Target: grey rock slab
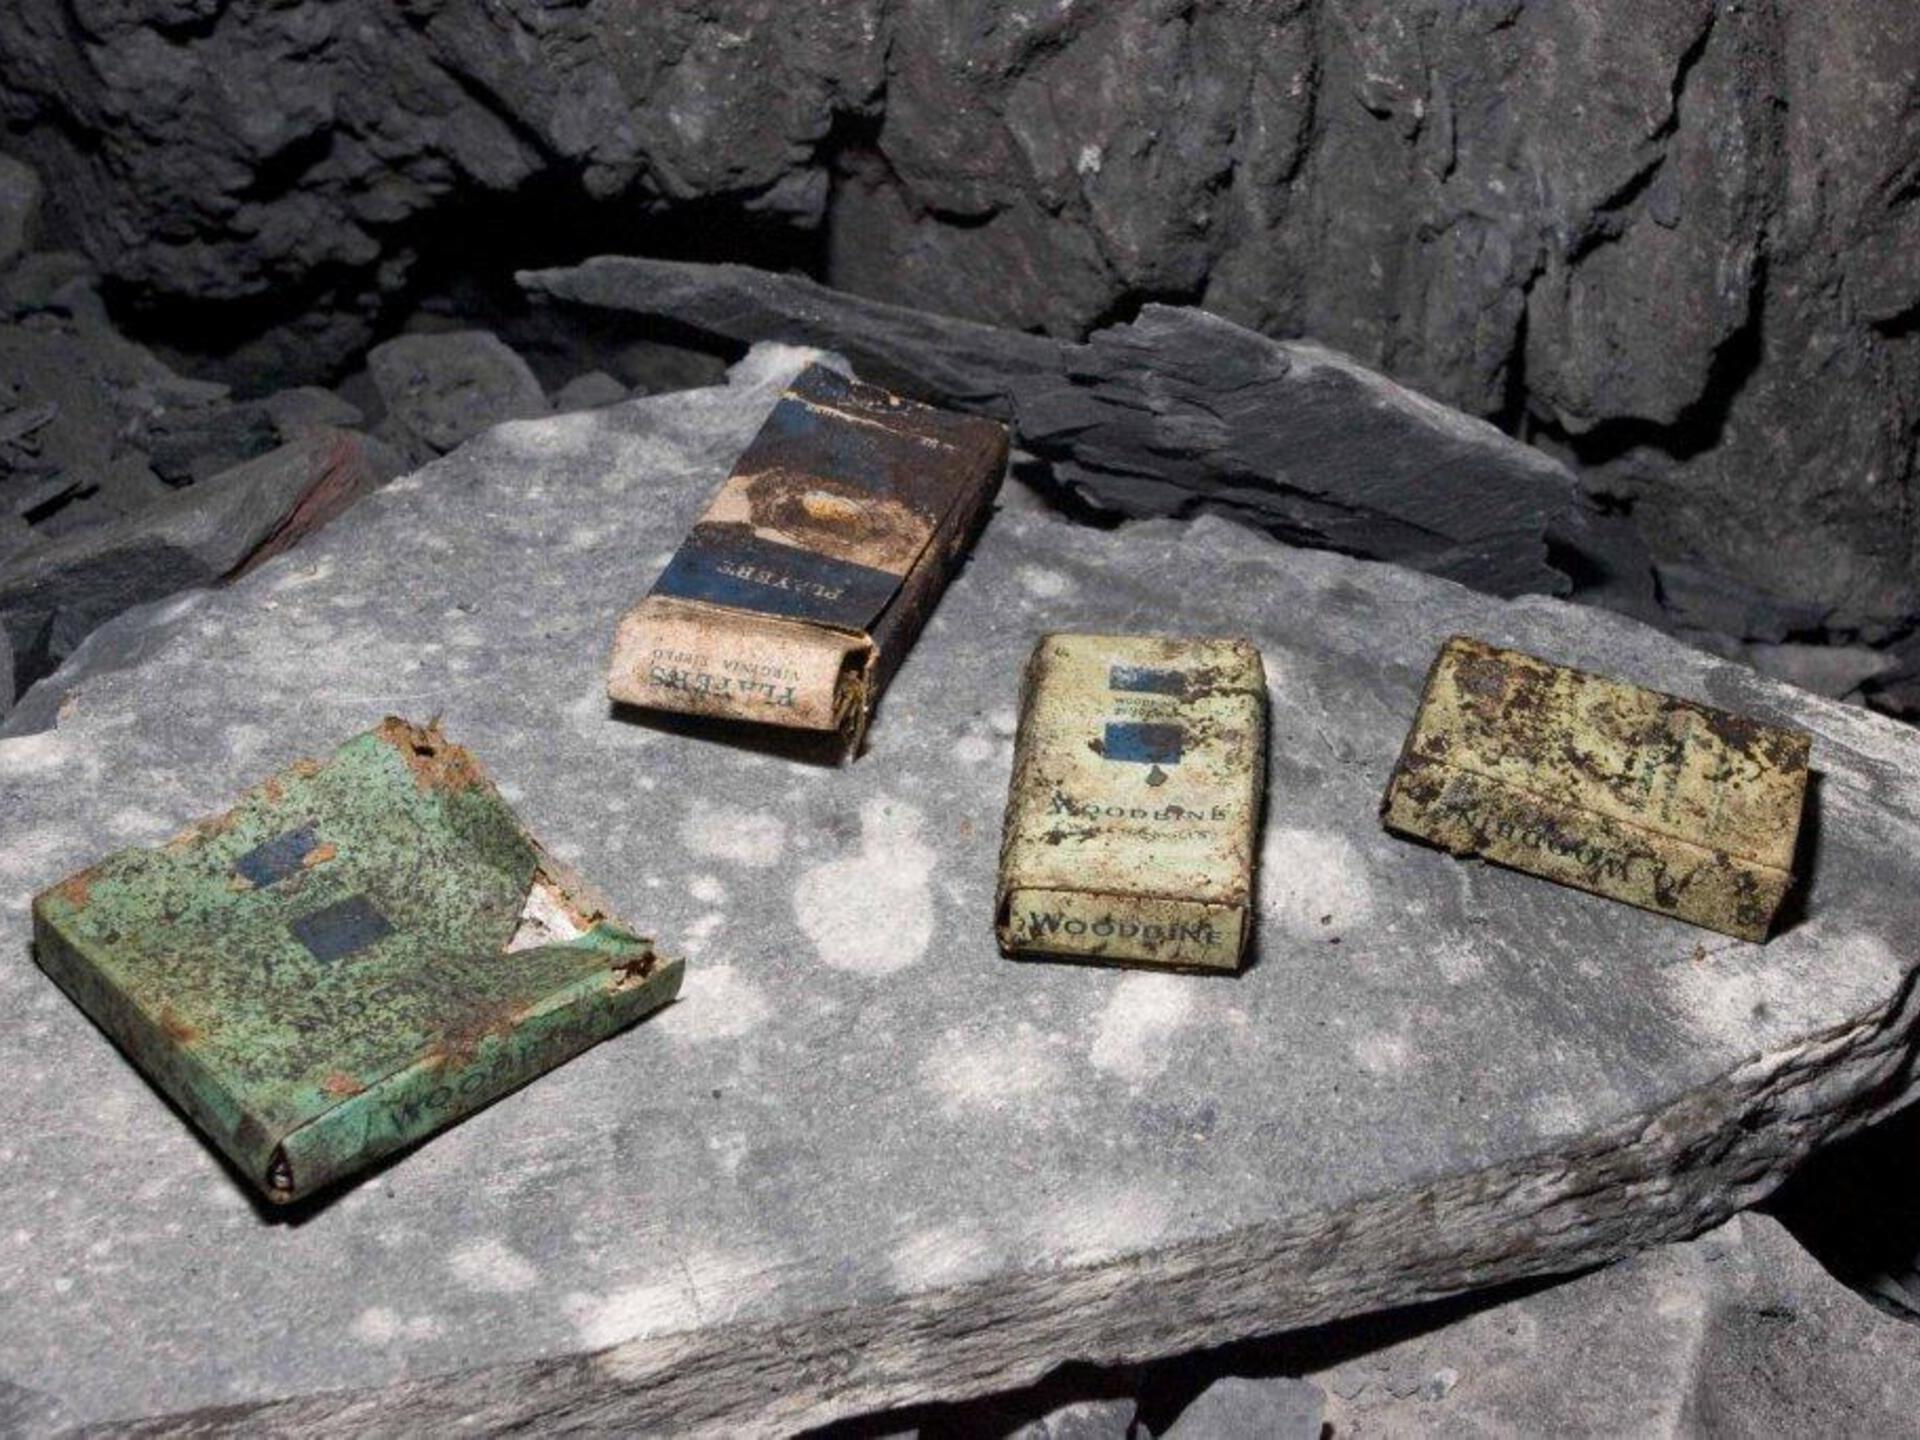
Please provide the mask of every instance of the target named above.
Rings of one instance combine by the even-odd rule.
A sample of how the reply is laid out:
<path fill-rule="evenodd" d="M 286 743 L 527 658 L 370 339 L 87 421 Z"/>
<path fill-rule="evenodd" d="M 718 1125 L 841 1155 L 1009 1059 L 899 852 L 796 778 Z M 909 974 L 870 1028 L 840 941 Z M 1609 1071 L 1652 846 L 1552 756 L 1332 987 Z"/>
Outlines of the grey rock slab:
<path fill-rule="evenodd" d="M 219 400 L 210 404 L 168 408 L 142 418 L 132 429 L 131 442 L 147 457 L 153 470 L 164 482 L 177 487 L 201 482 L 273 450 L 286 439 L 270 409 L 262 403 Z"/>
<path fill-rule="evenodd" d="M 1548 561 L 1548 538 L 1570 535 L 1578 504 L 1576 481 L 1565 467 L 1480 420 L 1442 406 L 1321 345 L 1271 339 L 1199 309 L 1147 304 L 1134 321 L 1097 330 L 1080 345 L 850 296 L 805 279 L 743 267 L 608 256 L 570 269 L 524 272 L 520 280 L 535 295 L 665 319 L 737 341 L 775 340 L 830 347 L 882 382 L 937 403 L 994 414 L 1013 422 L 1021 445 L 1082 499 L 1129 516 L 1183 513 L 1204 502 L 1240 515 L 1294 542 L 1405 564 L 1499 594 L 1566 592 L 1570 578 Z"/>
<path fill-rule="evenodd" d="M 1319 1387 L 1306 1380 L 1285 1378 L 1254 1380 L 1228 1375 L 1214 1382 L 1189 1404 L 1164 1432 L 1164 1440 L 1321 1440 L 1327 1398 Z"/>
<path fill-rule="evenodd" d="M 283 440 L 291 439 L 300 432 L 317 427 L 353 428 L 363 423 L 365 416 L 358 406 L 329 390 L 316 386 L 299 386 L 280 391 L 264 398 L 260 403 L 270 417 Z"/>
<path fill-rule="evenodd" d="M 563 413 L 576 410 L 599 408 L 625 400 L 629 394 L 628 387 L 604 371 L 589 371 L 576 376 L 558 389 L 553 396 L 553 407 L 556 412 Z"/>
<path fill-rule="evenodd" d="M 341 1435 L 530 1425 L 748 1435 L 1025 1385 L 1067 1360 L 1128 1363 L 1599 1262 L 1701 1231 L 1766 1193 L 1813 1147 L 1898 1105 L 1911 1086 L 1913 933 L 1920 929 L 1920 734 L 1878 716 L 1801 693 L 1616 617 L 1536 596 L 1507 603 L 1410 571 L 1286 548 L 1216 518 L 1104 532 L 1075 526 L 1013 487 L 886 696 L 864 757 L 827 770 L 614 717 L 602 689 L 613 622 L 655 576 L 806 354 L 758 349 L 729 385 L 502 427 L 370 497 L 299 550 L 193 602 L 136 666 L 72 677 L 57 728 L 0 744 L 0 1236 L 0 1378 L 61 1400 L 79 1423 L 150 1416 Z M 684 1000 L 286 1224 L 261 1215 L 218 1161 L 27 958 L 28 895 L 118 846 L 158 842 L 295 757 L 321 753 L 389 712 L 434 716 L 484 760 L 532 830 L 691 966 Z M 1435 647 L 1460 630 L 1812 730 L 1820 807 L 1805 913 L 1758 947 L 1386 836 L 1375 812 Z M 990 908 L 1022 663 L 1038 633 L 1060 627 L 1247 633 L 1263 647 L 1271 683 L 1273 755 L 1256 964 L 1236 979 L 1007 962 L 993 948 Z"/>
<path fill-rule="evenodd" d="M 0 627 L 8 631 L 19 666 L 37 678 L 74 651 L 91 629 L 122 611 L 188 588 L 212 584 L 287 547 L 329 520 L 373 486 L 377 477 L 357 438 L 347 431 L 313 430 L 286 445 L 186 489 L 170 492 L 150 506 L 72 535 L 35 543 L 11 555 L 0 577 Z"/>
<path fill-rule="evenodd" d="M 1830 1276 L 1775 1219 L 1746 1213 L 1691 1242 L 1649 1251 L 1579 1279 L 1489 1308 L 1311 1376 L 1330 1395 L 1326 1417 L 1338 1435 L 1488 1436 L 1890 1435 L 1911 1433 L 1920 1396 L 1920 1326 L 1887 1315 Z M 1300 1381 L 1243 1381 L 1280 1388 Z"/>
<path fill-rule="evenodd" d="M 1082 1400 L 1063 1405 L 1041 1417 L 1007 1432 L 1003 1440 L 1141 1440 L 1145 1432 L 1134 1425 L 1136 1404 L 1130 1399 L 1115 1400 Z"/>
<path fill-rule="evenodd" d="M 8 155 L 0 154 L 0 271 L 4 271 L 35 245 L 38 236 L 39 216 L 43 187 L 39 176 L 33 168 Z"/>
<path fill-rule="evenodd" d="M 373 348 L 368 355 L 368 369 L 386 407 L 386 421 L 410 442 L 416 461 L 446 452 L 498 422 L 548 414 L 548 399 L 527 363 L 493 334 L 472 330 L 399 336 Z"/>
<path fill-rule="evenodd" d="M 29 314 L 62 308 L 63 296 L 70 296 L 76 283 L 82 287 L 97 283 L 98 278 L 90 262 L 78 253 L 62 251 L 38 251 L 22 256 L 0 279 L 0 310 L 15 318 Z"/>

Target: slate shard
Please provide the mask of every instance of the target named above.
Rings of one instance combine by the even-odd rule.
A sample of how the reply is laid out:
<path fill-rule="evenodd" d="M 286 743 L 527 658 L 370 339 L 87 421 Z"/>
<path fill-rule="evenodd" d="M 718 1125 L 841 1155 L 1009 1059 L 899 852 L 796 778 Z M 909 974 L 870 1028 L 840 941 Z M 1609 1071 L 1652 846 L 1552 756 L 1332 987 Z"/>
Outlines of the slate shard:
<path fill-rule="evenodd" d="M 843 758 L 857 752 L 879 696 L 985 519 L 1007 462 L 1008 438 L 1003 426 L 910 402 L 816 364 L 795 379 L 647 596 L 620 621 L 608 681 L 610 698 L 640 707 L 836 738 Z"/>
<path fill-rule="evenodd" d="M 885 303 L 796 277 L 743 267 L 606 255 L 569 269 L 522 272 L 527 291 L 563 303 L 645 315 L 725 339 L 816 345 L 848 357 L 861 375 L 930 403 L 1009 420 L 1058 497 L 1121 517 L 1184 514 L 1203 503 L 1297 545 L 1394 562 L 1496 594 L 1567 593 L 1575 579 L 1636 594 L 1648 562 L 1630 523 L 1591 511 L 1567 467 L 1480 420 L 1443 406 L 1320 344 L 1274 339 L 1196 307 L 1146 304 L 1131 321 L 1095 328 L 1081 344 Z"/>
<path fill-rule="evenodd" d="M 1246 640 L 1055 634 L 1041 638 L 1027 666 L 1002 849 L 995 922 L 1001 949 L 1010 956 L 1047 955 L 1186 970 L 1237 971 L 1249 940 L 1255 844 L 1265 773 L 1266 692 L 1261 654 Z"/>
<path fill-rule="evenodd" d="M 1792 877 L 1808 775 L 1811 736 L 1459 636 L 1444 643 L 1430 672 L 1418 711 L 1381 806 L 1389 830 L 1751 941 L 1765 941 Z"/>
<path fill-rule="evenodd" d="M 484 1106 L 674 998 L 684 970 L 609 915 L 605 904 L 525 833 L 479 764 L 437 730 L 390 718 L 320 762 L 301 761 L 245 795 L 236 807 L 155 849 L 123 851 L 37 895 L 33 907 L 37 962 L 270 1202 L 306 1197 Z"/>

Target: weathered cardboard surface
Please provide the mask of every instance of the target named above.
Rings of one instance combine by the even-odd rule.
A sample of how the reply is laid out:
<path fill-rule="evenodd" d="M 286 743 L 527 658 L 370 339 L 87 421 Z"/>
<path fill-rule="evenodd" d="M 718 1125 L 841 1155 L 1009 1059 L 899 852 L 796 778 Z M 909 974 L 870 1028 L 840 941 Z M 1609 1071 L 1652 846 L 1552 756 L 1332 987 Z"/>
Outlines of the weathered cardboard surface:
<path fill-rule="evenodd" d="M 1001 946 L 1011 954 L 1053 954 L 1172 967 L 1232 970 L 1244 954 L 1265 769 L 1266 696 L 1260 652 L 1245 640 L 1054 634 L 1041 639 L 1028 662 L 1004 834 L 996 917 Z"/>
<path fill-rule="evenodd" d="M 654 709 L 840 735 L 848 753 L 856 751 L 881 690 L 984 517 L 1006 463 L 1007 432 L 992 421 L 944 413 L 815 366 L 801 374 L 775 407 L 647 596 L 618 625 L 608 684 L 611 699 Z"/>
<path fill-rule="evenodd" d="M 1441 647 L 1381 809 L 1392 830 L 1743 938 L 1763 941 L 1789 888 L 1807 781 L 1810 738 L 1805 732 L 1751 719 L 1457 636 Z"/>
<path fill-rule="evenodd" d="M 674 997 L 684 968 L 626 929 L 523 831 L 478 762 L 437 730 L 391 718 L 322 759 L 300 761 L 247 792 L 230 811 L 196 823 L 160 848 L 121 850 L 45 890 L 34 899 L 35 959 L 269 1201 L 299 1200 L 431 1134 L 540 1075 Z"/>

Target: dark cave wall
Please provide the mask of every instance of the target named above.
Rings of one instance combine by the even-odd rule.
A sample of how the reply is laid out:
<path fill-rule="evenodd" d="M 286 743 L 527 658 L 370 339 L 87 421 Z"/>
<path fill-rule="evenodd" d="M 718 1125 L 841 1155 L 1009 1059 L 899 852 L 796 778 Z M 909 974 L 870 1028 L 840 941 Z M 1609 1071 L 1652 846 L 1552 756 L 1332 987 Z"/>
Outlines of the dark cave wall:
<path fill-rule="evenodd" d="M 1894 0 L 1297 0 L 1293 3 L 687 0 L 12 0 L 0 14 L 6 141 L 47 175 L 56 223 L 115 278 L 118 301 L 194 331 L 236 367 L 289 379 L 327 371 L 362 350 L 421 275 L 471 256 L 534 264 L 623 249 L 798 262 L 851 291 L 1071 335 L 1153 298 L 1190 300 L 1274 334 L 1312 336 L 1578 461 L 1588 488 L 1633 511 L 1660 558 L 1669 608 L 1731 633 L 1889 636 L 1920 613 L 1913 510 L 1920 371 L 1920 5 Z"/>

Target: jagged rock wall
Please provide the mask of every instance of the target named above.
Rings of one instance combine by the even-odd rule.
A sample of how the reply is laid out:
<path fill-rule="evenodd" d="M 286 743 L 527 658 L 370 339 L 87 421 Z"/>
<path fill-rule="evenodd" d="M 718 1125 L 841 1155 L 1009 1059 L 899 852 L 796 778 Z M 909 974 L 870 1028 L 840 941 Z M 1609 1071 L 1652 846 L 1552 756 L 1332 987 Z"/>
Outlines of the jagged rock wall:
<path fill-rule="evenodd" d="M 423 264 L 499 247 L 498 226 L 531 236 L 513 264 L 624 250 L 763 259 L 771 252 L 858 293 L 1069 336 L 1154 298 L 1191 300 L 1273 334 L 1310 336 L 1576 459 L 1590 488 L 1634 512 L 1659 555 L 1667 605 L 1698 624 L 1756 638 L 1901 636 L 1920 607 L 1914 509 L 1920 368 L 1920 12 L 1909 0 L 1327 0 L 1115 0 L 855 0 L 826 7 L 757 0 L 491 1 L 15 0 L 0 12 L 0 98 L 15 146 L 49 176 L 54 217 L 138 302 L 186 302 L 210 342 L 282 382 L 362 349 Z"/>

